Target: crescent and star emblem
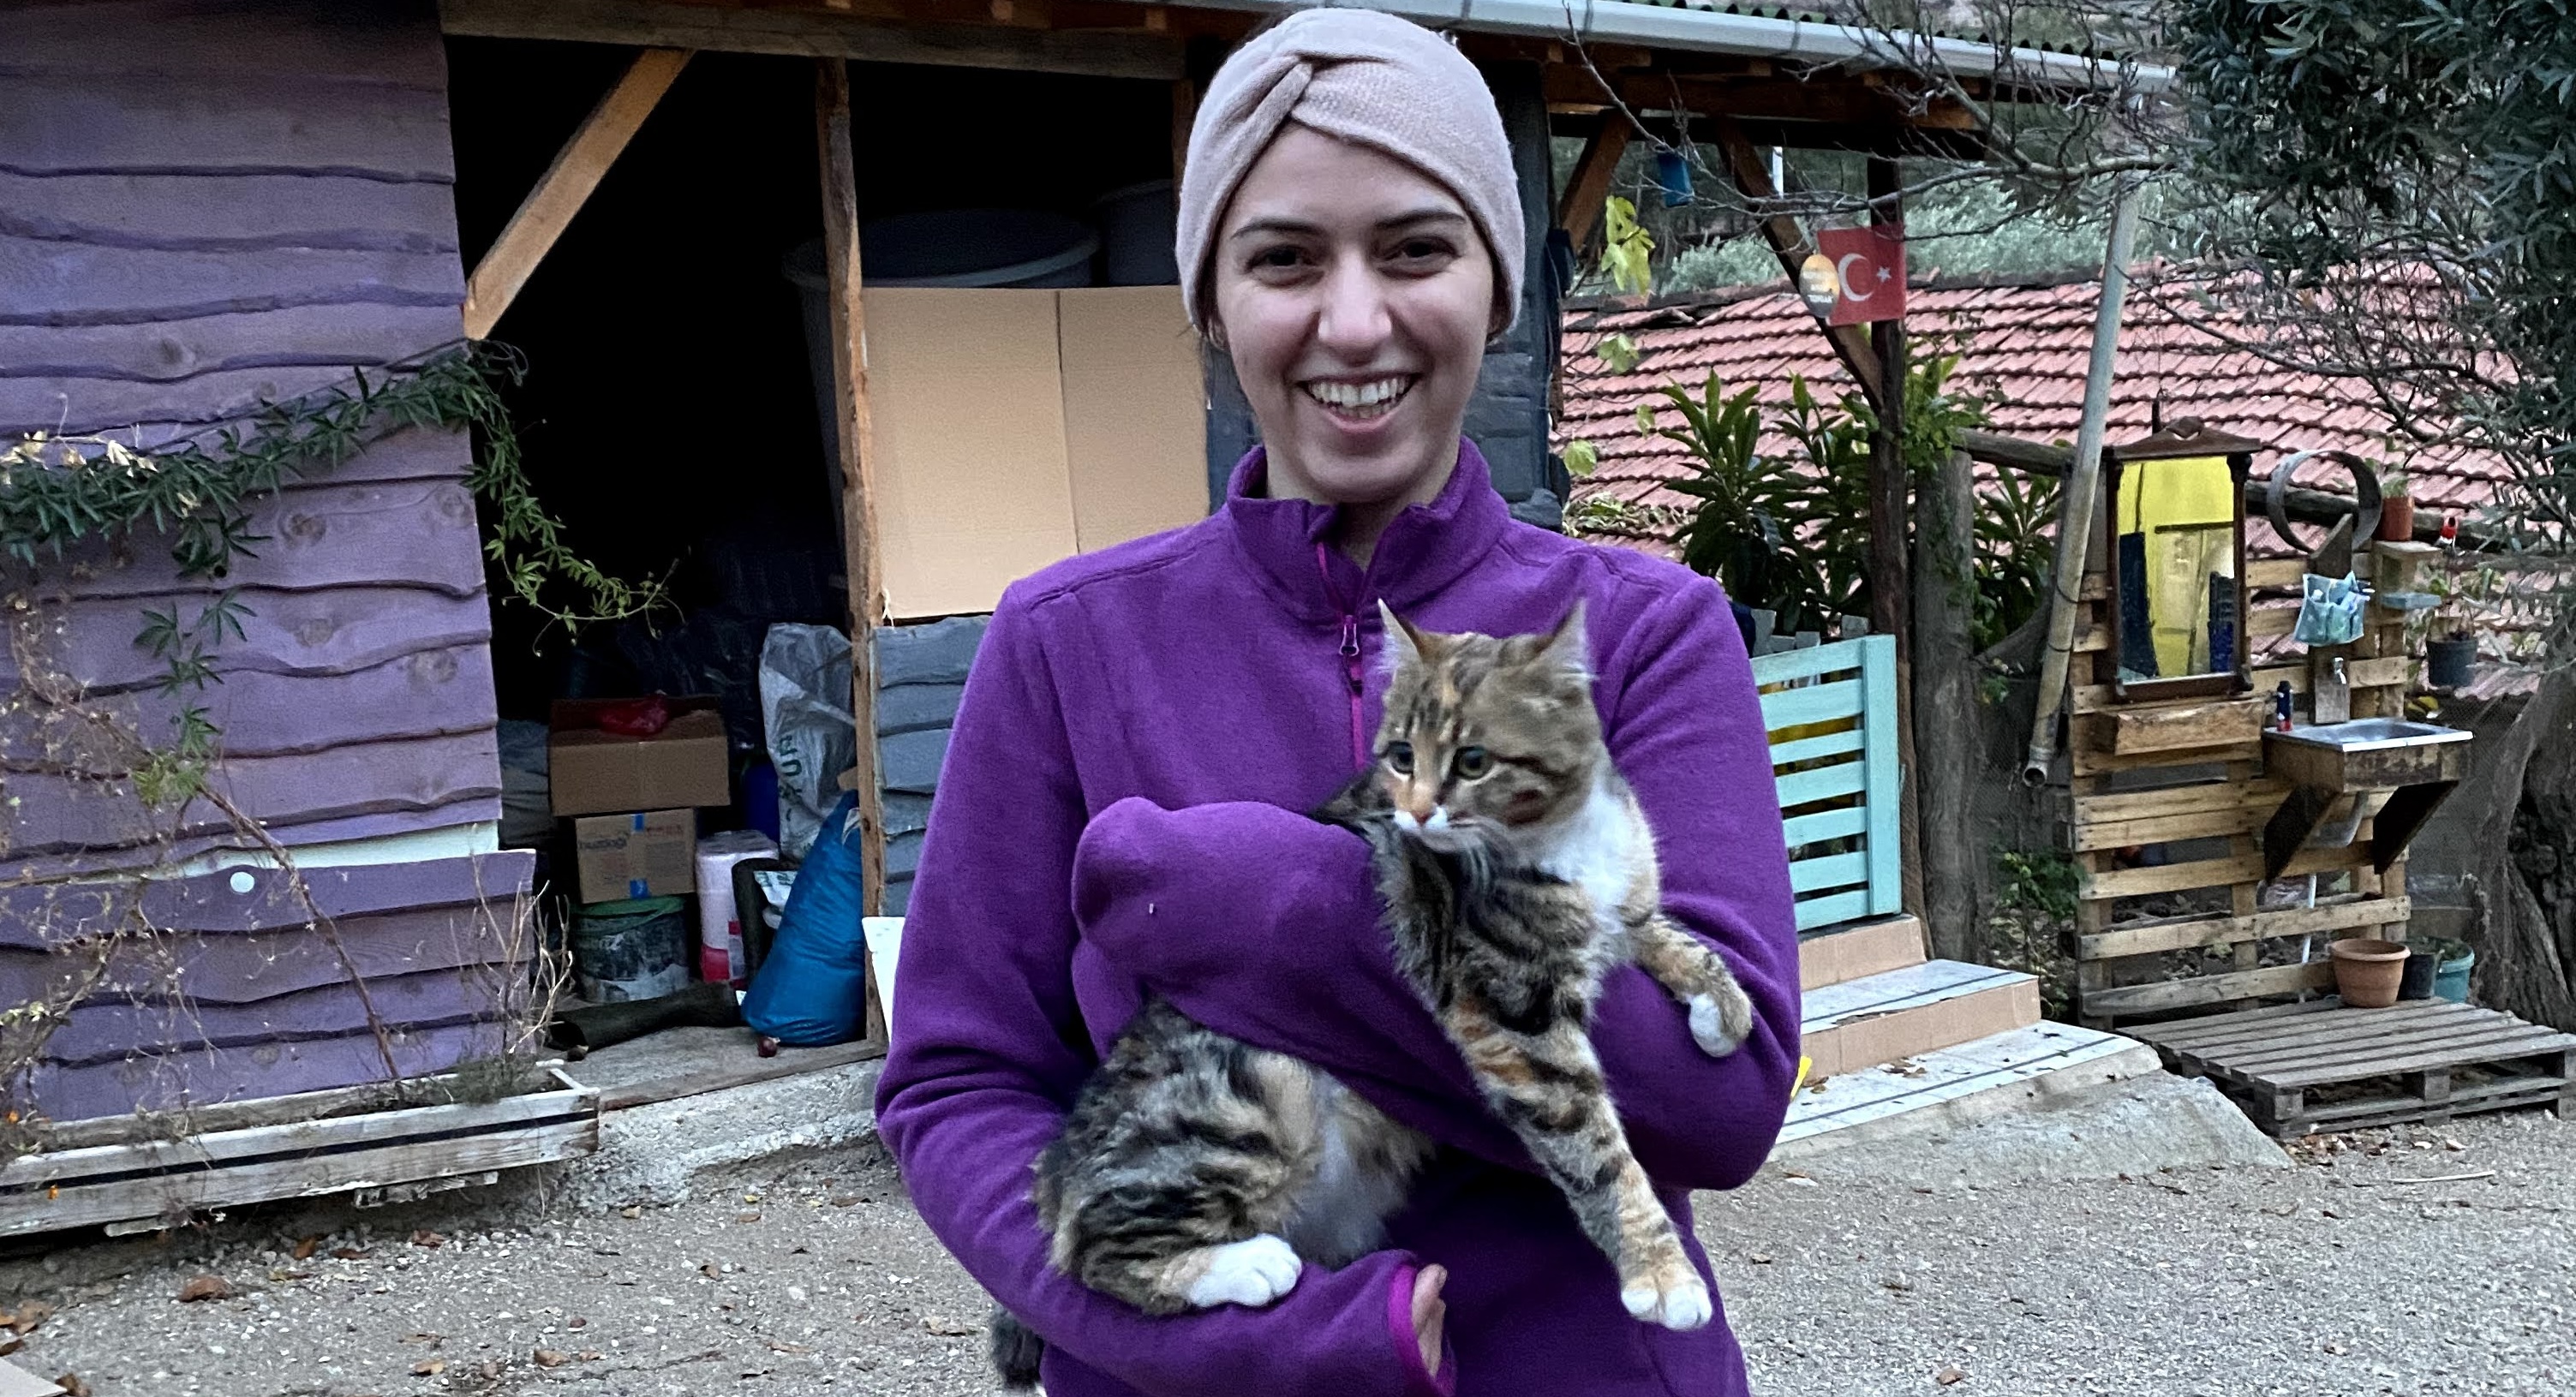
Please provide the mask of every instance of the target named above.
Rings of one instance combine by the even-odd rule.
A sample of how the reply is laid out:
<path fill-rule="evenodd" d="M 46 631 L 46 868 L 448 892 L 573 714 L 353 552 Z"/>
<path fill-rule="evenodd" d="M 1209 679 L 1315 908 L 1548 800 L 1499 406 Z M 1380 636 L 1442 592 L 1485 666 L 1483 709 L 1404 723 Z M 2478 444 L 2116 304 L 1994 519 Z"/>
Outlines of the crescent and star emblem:
<path fill-rule="evenodd" d="M 1849 253 L 1836 262 L 1837 277 L 1842 286 L 1844 299 L 1855 304 L 1870 299 L 1871 292 L 1859 289 L 1861 282 L 1852 274 L 1851 264 L 1855 262 L 1867 263 L 1869 259 L 1865 253 Z M 1881 281 L 1886 279 L 1882 273 Z"/>

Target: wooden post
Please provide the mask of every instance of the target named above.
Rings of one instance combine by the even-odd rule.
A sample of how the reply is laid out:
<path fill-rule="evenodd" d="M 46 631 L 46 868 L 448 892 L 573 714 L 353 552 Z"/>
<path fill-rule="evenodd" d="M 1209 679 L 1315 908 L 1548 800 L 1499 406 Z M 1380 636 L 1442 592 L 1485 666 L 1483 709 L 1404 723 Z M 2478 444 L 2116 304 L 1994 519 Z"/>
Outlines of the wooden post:
<path fill-rule="evenodd" d="M 1199 100 L 1199 84 L 1187 77 L 1171 82 L 1172 172 L 1176 188 L 1174 197 L 1177 201 L 1177 187 L 1185 172 L 1187 153 Z"/>
<path fill-rule="evenodd" d="M 1982 726 L 1977 707 L 1974 642 L 1974 467 L 1964 452 L 1953 452 L 1918 494 L 1913 569 L 1914 660 L 1911 666 L 1919 818 L 1923 826 L 1946 836 L 1919 840 L 1922 866 L 1922 914 L 1936 957 L 1984 964 L 1987 952 L 1981 893 L 1987 849 L 1970 835 Z"/>
<path fill-rule="evenodd" d="M 1602 217 L 1615 172 L 1633 134 L 1627 115 L 1615 108 L 1603 111 L 1575 166 L 1557 210 L 1556 225 L 1565 230 L 1575 251 L 1580 254 Z"/>
<path fill-rule="evenodd" d="M 1899 678 L 1899 745 L 1907 777 L 1902 794 L 1906 909 L 1929 922 L 1921 817 L 1922 778 L 1917 749 L 1910 594 L 1909 479 L 1902 452 L 1905 363 L 1903 322 L 1900 318 L 1873 324 L 1870 349 L 1881 391 L 1877 397 L 1878 429 L 1873 437 L 1870 470 L 1869 558 L 1872 629 L 1897 638 Z M 1872 156 L 1867 163 L 1874 222 L 1902 228 L 1902 205 L 1878 202 L 1895 198 L 1901 186 L 1894 158 Z"/>
<path fill-rule="evenodd" d="M 467 338 L 487 338 L 539 263 L 687 63 L 689 50 L 651 47 L 643 51 L 577 129 L 469 276 L 463 313 Z"/>
<path fill-rule="evenodd" d="M 1907 573 L 1908 567 L 1907 516 L 1909 483 L 1902 453 L 1905 358 L 1903 321 L 1899 319 L 1877 322 L 1872 328 L 1872 348 L 1883 390 L 1878 406 L 1879 428 L 1873 439 L 1870 475 L 1870 561 L 1872 592 L 1871 620 L 1874 631 L 1898 636 L 1901 658 L 1910 658 Z M 1875 202 L 1895 198 L 1900 187 L 1895 159 L 1872 156 L 1868 162 L 1870 196 L 1874 202 L 1874 222 L 1902 230 L 1902 206 Z"/>
<path fill-rule="evenodd" d="M 863 825 L 864 908 L 867 915 L 880 915 L 883 906 L 885 841 L 874 715 L 876 687 L 872 632 L 884 618 L 883 582 L 871 477 L 873 455 L 866 383 L 861 264 L 848 71 L 844 60 L 829 57 L 816 62 L 816 106 L 826 270 L 829 283 L 830 339 L 843 497 L 845 557 L 853 647 L 853 707 L 857 760 L 849 778 Z M 871 1023 L 879 1012 L 871 998 Z"/>

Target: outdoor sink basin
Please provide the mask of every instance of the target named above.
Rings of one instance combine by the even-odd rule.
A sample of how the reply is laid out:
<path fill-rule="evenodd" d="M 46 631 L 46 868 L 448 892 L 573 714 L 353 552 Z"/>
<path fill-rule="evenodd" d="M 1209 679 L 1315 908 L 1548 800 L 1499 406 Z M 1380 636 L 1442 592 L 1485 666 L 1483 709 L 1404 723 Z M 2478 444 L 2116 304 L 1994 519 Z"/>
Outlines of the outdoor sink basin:
<path fill-rule="evenodd" d="M 2386 790 L 2433 781 L 2456 781 L 2465 774 L 2466 745 L 2473 739 L 2471 732 L 2401 719 L 2367 718 L 2331 724 L 2299 726 L 2288 732 L 2263 732 L 2267 769 L 2295 785 L 2342 793 Z"/>
<path fill-rule="evenodd" d="M 2470 732 L 2407 720 L 2371 718 L 2262 733 L 2267 773 L 2286 782 L 2291 788 L 2262 833 L 2267 878 L 2278 876 L 2300 848 L 2315 842 L 2333 845 L 2349 844 L 2363 818 L 2374 819 L 2371 864 L 2385 873 L 2423 824 L 2466 775 Z"/>

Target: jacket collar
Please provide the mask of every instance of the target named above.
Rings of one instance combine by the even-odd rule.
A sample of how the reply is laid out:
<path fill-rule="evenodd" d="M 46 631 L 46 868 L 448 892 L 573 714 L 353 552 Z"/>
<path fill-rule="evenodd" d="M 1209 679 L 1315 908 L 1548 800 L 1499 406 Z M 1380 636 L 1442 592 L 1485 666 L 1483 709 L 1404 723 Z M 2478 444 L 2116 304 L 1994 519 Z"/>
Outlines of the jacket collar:
<path fill-rule="evenodd" d="M 1407 506 L 1387 525 L 1365 573 L 1337 548 L 1328 547 L 1341 507 L 1301 500 L 1266 498 L 1266 452 L 1257 445 L 1233 468 L 1223 513 L 1239 546 L 1268 584 L 1302 616 L 1322 619 L 1356 614 L 1373 627 L 1375 601 L 1382 599 L 1402 613 L 1419 606 L 1488 554 L 1510 522 L 1509 508 L 1493 488 L 1487 463 L 1472 442 L 1461 439 L 1457 463 L 1442 491 L 1430 503 Z"/>

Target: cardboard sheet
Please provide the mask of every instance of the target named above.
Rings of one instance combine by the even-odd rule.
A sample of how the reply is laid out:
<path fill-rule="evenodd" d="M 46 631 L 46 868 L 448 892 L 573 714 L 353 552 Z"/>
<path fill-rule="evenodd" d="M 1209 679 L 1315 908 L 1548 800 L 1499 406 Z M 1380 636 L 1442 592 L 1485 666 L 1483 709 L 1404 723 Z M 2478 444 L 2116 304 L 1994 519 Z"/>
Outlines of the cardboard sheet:
<path fill-rule="evenodd" d="M 1192 522 L 1206 514 L 1205 414 L 1195 335 L 1188 327 L 1177 286 L 1052 290 L 889 288 L 864 293 L 877 520 L 890 615 L 901 621 L 992 610 L 1007 584 L 1063 558 Z"/>
<path fill-rule="evenodd" d="M 1058 357 L 1055 291 L 1043 290 L 889 288 L 864 292 L 868 386 L 874 446 L 877 526 L 890 611 L 898 620 L 991 611 L 1006 584 L 1076 551 Z"/>
<path fill-rule="evenodd" d="M 1191 523 L 1207 514 L 1205 407 L 1196 333 L 1189 326 L 1178 286 L 1072 288 L 1059 293 L 1062 386 L 1076 542 L 1085 553 Z"/>

